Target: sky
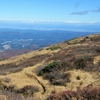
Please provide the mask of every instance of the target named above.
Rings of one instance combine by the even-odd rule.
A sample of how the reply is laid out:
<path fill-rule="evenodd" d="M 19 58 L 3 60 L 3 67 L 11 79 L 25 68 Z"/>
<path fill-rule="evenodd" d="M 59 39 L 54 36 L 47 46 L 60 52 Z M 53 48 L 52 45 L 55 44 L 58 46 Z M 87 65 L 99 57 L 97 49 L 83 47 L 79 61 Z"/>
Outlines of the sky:
<path fill-rule="evenodd" d="M 75 23 L 79 22 L 83 23 L 82 22 L 88 23 L 87 22 L 91 23 L 100 22 L 100 0 L 0 0 L 0 20 L 12 20 L 16 21 L 20 20 L 21 21 L 28 21 L 32 22 L 37 21 L 54 22 L 67 22 L 71 23 L 75 22 Z"/>

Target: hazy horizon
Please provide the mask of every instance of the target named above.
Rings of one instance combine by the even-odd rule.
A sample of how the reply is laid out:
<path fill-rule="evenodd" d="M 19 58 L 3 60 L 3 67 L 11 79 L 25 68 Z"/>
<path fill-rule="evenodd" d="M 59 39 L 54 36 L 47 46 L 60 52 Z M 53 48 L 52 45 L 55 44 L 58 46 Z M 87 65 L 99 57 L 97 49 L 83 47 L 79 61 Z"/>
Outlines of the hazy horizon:
<path fill-rule="evenodd" d="M 34 30 L 62 30 L 71 31 L 86 32 L 100 32 L 100 23 L 98 22 L 92 23 L 78 22 L 54 22 L 40 21 L 33 21 L 35 22 L 27 21 L 22 22 L 24 21 L 0 21 L 0 26 L 1 30 L 3 28 L 7 29 L 5 28 L 10 29 L 19 29 Z"/>
<path fill-rule="evenodd" d="M 12 0 L 1 0 L 0 3 L 0 28 L 6 28 L 19 29 L 23 29 L 42 30 L 61 30 L 86 32 L 100 32 L 100 17 L 99 19 L 100 13 L 100 1 L 96 0 L 58 0 L 16 0 L 18 1 Z"/>

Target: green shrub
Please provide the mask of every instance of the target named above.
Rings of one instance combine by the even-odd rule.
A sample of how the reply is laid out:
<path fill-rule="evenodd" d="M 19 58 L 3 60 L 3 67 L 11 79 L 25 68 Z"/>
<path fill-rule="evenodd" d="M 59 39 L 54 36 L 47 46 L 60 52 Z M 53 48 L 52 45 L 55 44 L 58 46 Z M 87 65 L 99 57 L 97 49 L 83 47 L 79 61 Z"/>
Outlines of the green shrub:
<path fill-rule="evenodd" d="M 43 69 L 39 71 L 38 75 L 42 75 L 47 72 L 49 72 L 51 68 L 54 68 L 58 66 L 58 62 L 53 62 L 51 63 L 43 68 Z"/>
<path fill-rule="evenodd" d="M 60 65 L 58 62 L 53 62 L 51 63 L 43 68 L 43 69 L 39 71 L 38 75 L 42 75 L 44 79 L 45 79 L 49 80 L 51 84 L 55 85 L 66 86 L 66 83 L 69 82 L 70 82 L 70 73 L 65 73 L 63 72 L 59 69 Z"/>
<path fill-rule="evenodd" d="M 53 46 L 46 49 L 47 50 L 52 50 L 50 51 L 56 50 L 62 48 L 59 46 Z"/>

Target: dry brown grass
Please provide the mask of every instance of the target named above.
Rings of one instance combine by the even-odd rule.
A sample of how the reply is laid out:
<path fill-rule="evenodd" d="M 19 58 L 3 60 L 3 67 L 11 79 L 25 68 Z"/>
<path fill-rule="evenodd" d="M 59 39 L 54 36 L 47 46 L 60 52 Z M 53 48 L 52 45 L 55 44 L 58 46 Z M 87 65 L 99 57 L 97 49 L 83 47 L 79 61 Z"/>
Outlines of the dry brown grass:
<path fill-rule="evenodd" d="M 55 93 L 62 91 L 69 90 L 76 90 L 78 86 L 79 87 L 81 88 L 92 85 L 92 86 L 97 87 L 95 86 L 100 86 L 100 47 L 100 35 L 90 35 L 92 36 L 78 38 L 60 44 L 58 45 L 62 48 L 56 50 L 50 51 L 52 50 L 45 50 L 50 47 L 45 48 L 42 50 L 38 50 L 25 54 L 7 59 L 3 61 L 0 61 L 0 81 L 2 86 L 3 84 L 3 89 L 0 90 L 1 91 L 0 98 L 4 99 L 5 100 L 23 100 L 24 97 L 24 100 L 45 100 L 50 94 Z M 51 69 L 42 76 L 37 76 L 38 72 L 44 68 L 45 68 L 45 66 L 54 61 L 60 62 L 57 68 L 53 68 Z M 20 90 L 25 90 L 26 92 L 19 93 L 15 91 L 19 91 Z M 29 97 L 27 93 L 27 91 L 31 94 Z M 24 87 L 28 86 L 31 88 L 26 88 Z M 22 95 L 26 93 L 27 95 L 27 96 Z M 70 77 L 69 78 L 66 76 L 70 75 Z M 58 85 L 59 83 L 64 85 Z M 70 80 L 70 82 L 66 82 L 69 80 Z M 68 80 L 66 81 L 67 78 Z M 5 91 L 4 89 L 5 86 Z M 16 97 L 15 99 L 13 98 Z"/>

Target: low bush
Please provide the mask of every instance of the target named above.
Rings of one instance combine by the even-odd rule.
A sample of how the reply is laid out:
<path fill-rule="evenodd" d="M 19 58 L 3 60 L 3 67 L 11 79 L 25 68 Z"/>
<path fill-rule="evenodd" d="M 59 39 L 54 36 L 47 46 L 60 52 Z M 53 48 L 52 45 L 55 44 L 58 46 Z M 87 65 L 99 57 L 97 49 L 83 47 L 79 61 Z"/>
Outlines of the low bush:
<path fill-rule="evenodd" d="M 34 95 L 24 94 L 27 92 L 24 92 L 22 93 L 17 90 L 14 89 L 15 86 L 14 85 L 6 86 L 4 84 L 0 83 L 0 100 L 41 100 L 39 99 L 35 99 Z M 23 87 L 26 89 L 24 90 L 26 90 L 31 89 L 31 87 L 33 88 L 34 87 L 30 86 L 27 87 L 29 88 L 26 88 L 27 86 Z M 34 94 L 37 90 L 39 88 L 35 87 L 34 88 L 38 88 L 36 89 L 35 90 L 35 91 Z M 23 90 L 25 89 L 21 89 Z"/>
<path fill-rule="evenodd" d="M 40 75 L 44 76 L 42 77 L 50 81 L 51 84 L 56 85 L 66 86 L 66 82 L 70 82 L 70 74 L 68 73 L 64 73 L 64 72 L 60 70 L 60 64 L 57 62 L 53 62 L 51 63 L 43 68 L 43 69 L 39 71 L 38 75 L 42 76 Z"/>
<path fill-rule="evenodd" d="M 87 56 L 88 57 L 79 58 L 74 61 L 75 67 L 76 65 L 76 69 L 83 69 L 90 63 L 92 63 L 92 58 Z"/>
<path fill-rule="evenodd" d="M 49 80 L 51 84 L 55 85 L 66 86 L 66 83 L 70 82 L 70 74 L 68 73 L 64 73 L 57 70 L 53 70 L 53 71 L 45 74 L 44 77 L 44 78 Z"/>
<path fill-rule="evenodd" d="M 28 85 L 27 85 L 22 88 L 16 91 L 19 93 L 31 95 L 34 94 L 34 93 L 39 91 L 40 90 L 36 87 Z"/>
<path fill-rule="evenodd" d="M 58 62 L 54 61 L 56 62 L 53 62 L 46 66 L 41 70 L 39 71 L 38 75 L 43 75 L 45 73 L 50 72 L 51 69 L 57 67 L 58 66 Z"/>

